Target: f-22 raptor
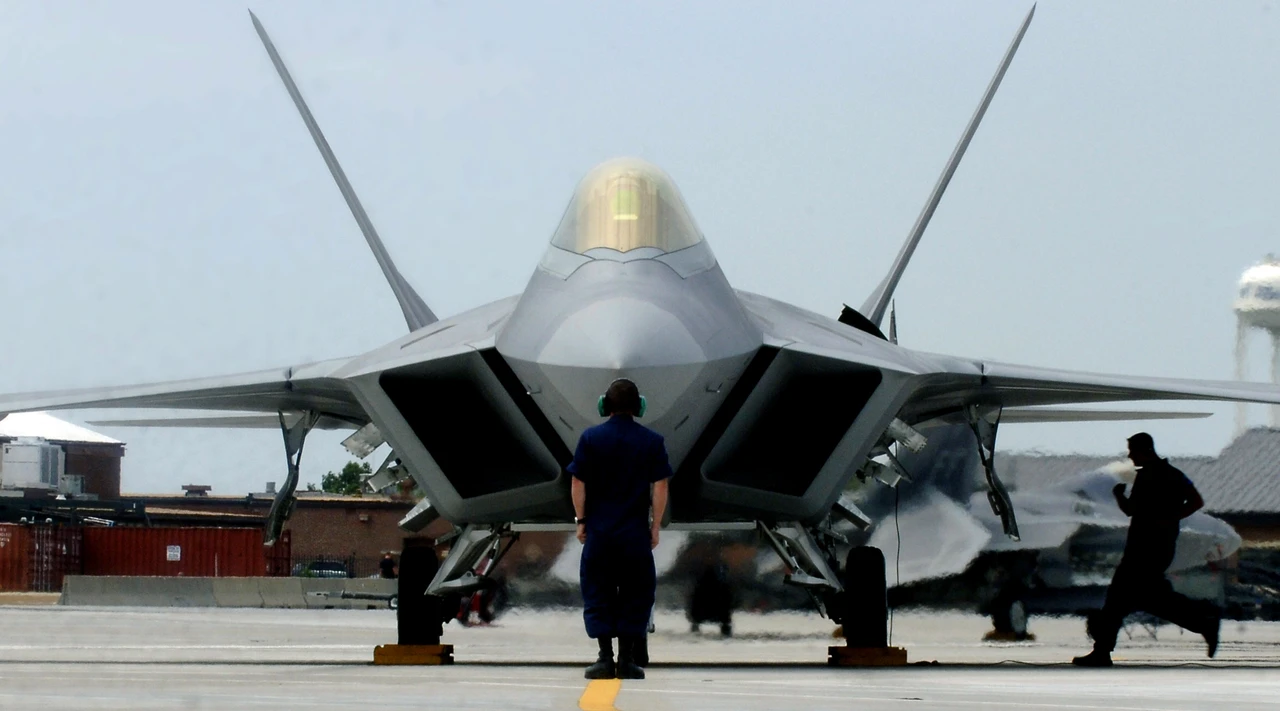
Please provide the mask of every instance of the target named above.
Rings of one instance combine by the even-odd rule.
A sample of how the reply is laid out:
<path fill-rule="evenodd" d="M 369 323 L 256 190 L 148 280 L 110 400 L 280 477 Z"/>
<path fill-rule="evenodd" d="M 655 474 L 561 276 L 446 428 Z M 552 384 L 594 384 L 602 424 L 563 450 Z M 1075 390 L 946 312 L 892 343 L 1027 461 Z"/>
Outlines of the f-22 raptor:
<path fill-rule="evenodd" d="M 578 186 L 522 293 L 440 320 L 398 271 L 263 26 L 254 15 L 253 25 L 396 296 L 410 332 L 363 355 L 237 375 L 157 384 L 0 396 L 0 413 L 65 408 L 173 408 L 251 413 L 164 421 L 126 420 L 141 425 L 280 427 L 289 471 L 269 514 L 267 540 L 275 538 L 292 508 L 304 438 L 314 428 L 356 430 L 345 444 L 366 456 L 385 441 L 393 451 L 374 477 L 379 484 L 410 477 L 427 496 L 401 524 L 412 532 L 441 516 L 457 526 L 447 558 L 402 564 L 400 610 L 476 590 L 510 538 L 523 530 L 569 528 L 572 516 L 566 467 L 581 431 L 598 422 L 596 399 L 616 377 L 638 382 L 649 403 L 645 422 L 665 437 L 675 474 L 667 526 L 689 530 L 757 529 L 785 561 L 789 582 L 809 590 L 820 610 L 849 627 L 860 619 L 883 628 L 884 560 L 861 556 L 841 569 L 833 520 L 871 523 L 843 493 L 855 476 L 894 480 L 905 473 L 895 455 L 926 445 L 916 426 L 940 419 L 967 424 L 982 462 L 990 505 L 1007 536 L 1018 537 L 1015 511 L 991 459 L 998 425 L 1004 421 L 1110 418 L 1108 412 L 1048 409 L 1044 406 L 1137 400 L 1217 400 L 1280 403 L 1280 389 L 1260 384 L 1102 375 L 1022 366 L 909 350 L 881 330 L 897 285 L 1032 20 L 1034 6 L 1020 27 L 889 271 L 858 310 L 846 306 L 835 319 L 732 287 L 673 181 L 656 166 L 634 159 L 608 161 L 590 171 Z"/>

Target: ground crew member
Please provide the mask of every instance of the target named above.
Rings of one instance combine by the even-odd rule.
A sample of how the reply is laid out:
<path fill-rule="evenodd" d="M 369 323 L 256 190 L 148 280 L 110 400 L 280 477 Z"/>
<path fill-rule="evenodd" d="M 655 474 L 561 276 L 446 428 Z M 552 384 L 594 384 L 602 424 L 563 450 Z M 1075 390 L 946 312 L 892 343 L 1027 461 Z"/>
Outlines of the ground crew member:
<path fill-rule="evenodd" d="M 644 413 L 645 403 L 634 383 L 627 379 L 615 380 L 598 403 L 599 412 L 610 419 L 583 432 L 568 470 L 572 477 L 572 497 L 576 518 L 578 540 L 584 544 L 580 568 L 581 591 L 584 601 L 584 620 L 588 635 L 599 642 L 599 659 L 584 672 L 587 679 L 613 678 L 644 679 L 644 671 L 638 663 L 647 661 L 646 633 L 656 594 L 656 578 L 652 549 L 658 545 L 661 521 L 667 504 L 668 480 L 672 475 L 663 437 L 634 421 Z M 614 661 L 613 640 L 619 638 L 617 665 Z"/>
<path fill-rule="evenodd" d="M 396 579 L 396 564 L 390 552 L 387 552 L 379 563 L 380 577 L 384 579 Z"/>
<path fill-rule="evenodd" d="M 1131 520 L 1122 559 L 1115 573 L 1102 609 L 1090 616 L 1087 627 L 1094 642 L 1094 650 L 1087 655 L 1074 658 L 1073 663 L 1080 666 L 1109 666 L 1119 630 L 1127 614 L 1143 611 L 1203 635 L 1208 646 L 1208 657 L 1214 657 L 1218 645 L 1221 613 L 1211 602 L 1192 600 L 1174 591 L 1165 573 L 1173 559 L 1181 520 L 1203 507 L 1204 501 L 1185 474 L 1157 455 L 1152 437 L 1146 433 L 1138 433 L 1128 439 L 1129 457 L 1139 469 L 1129 496 L 1125 496 L 1123 483 L 1117 484 L 1113 491 L 1120 508 Z"/>

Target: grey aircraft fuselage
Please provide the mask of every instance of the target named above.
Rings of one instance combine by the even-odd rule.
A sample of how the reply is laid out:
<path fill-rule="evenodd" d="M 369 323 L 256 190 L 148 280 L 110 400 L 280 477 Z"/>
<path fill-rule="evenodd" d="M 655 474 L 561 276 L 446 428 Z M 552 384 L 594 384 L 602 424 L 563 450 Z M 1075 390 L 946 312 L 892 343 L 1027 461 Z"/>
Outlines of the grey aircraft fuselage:
<path fill-rule="evenodd" d="M 440 321 L 399 273 L 263 26 L 254 16 L 254 26 L 406 316 L 410 333 L 365 355 L 245 374 L 136 386 L 0 396 L 0 413 L 67 408 L 177 408 L 260 413 L 169 421 L 178 426 L 280 427 L 290 469 L 270 514 L 275 533 L 290 510 L 305 434 L 310 428 L 355 429 L 361 441 L 390 443 L 396 459 L 427 495 L 431 513 L 460 524 L 565 523 L 572 517 L 565 467 L 583 430 L 599 421 L 594 402 L 614 378 L 631 377 L 648 399 L 647 424 L 665 437 L 673 468 L 671 520 L 688 524 L 790 526 L 774 548 L 832 590 L 841 587 L 818 545 L 829 547 L 823 527 L 833 514 L 869 525 L 866 517 L 843 503 L 842 494 L 855 475 L 880 474 L 896 465 L 895 453 L 925 445 L 914 426 L 935 422 L 965 423 L 982 458 L 992 507 L 1009 536 L 1018 536 L 1011 502 L 989 460 L 1000 420 L 1118 419 L 1130 413 L 1049 409 L 1037 406 L 1142 400 L 1226 400 L 1280 404 L 1280 390 L 1272 385 L 1078 373 L 910 351 L 879 330 L 896 286 L 1032 20 L 1034 7 L 1023 22 L 890 270 L 859 310 L 846 307 L 837 320 L 731 287 L 673 182 L 660 169 L 638 160 L 609 161 L 589 173 L 579 186 L 524 292 Z M 449 575 L 476 561 L 459 560 Z"/>
<path fill-rule="evenodd" d="M 850 543 L 864 543 L 879 548 L 892 563 L 888 584 L 912 589 L 909 595 L 900 590 L 898 599 L 909 599 L 915 604 L 974 602 L 999 597 L 1000 588 L 1029 586 L 1040 606 L 1057 605 L 1063 610 L 1080 600 L 1102 603 L 1097 594 L 1104 591 L 1125 548 L 1129 521 L 1115 500 L 1113 489 L 1118 483 L 1132 484 L 1134 472 L 1119 461 L 1102 469 L 1080 473 L 1042 488 L 1012 490 L 1009 496 L 1017 512 L 1021 539 L 1014 541 L 1001 534 L 1002 523 L 991 511 L 981 487 L 981 466 L 971 445 L 972 435 L 959 425 L 924 428 L 930 442 L 922 452 L 903 456 L 903 465 L 912 472 L 913 480 L 894 491 L 869 481 L 855 494 L 859 505 L 876 523 L 872 531 L 848 531 Z M 1223 566 L 1240 547 L 1242 538 L 1227 522 L 1199 510 L 1181 521 L 1176 552 L 1167 572 L 1172 574 Z M 933 529 L 942 527 L 949 533 L 945 537 L 934 534 Z M 1071 609 L 1088 609 L 1087 603 Z"/>
<path fill-rule="evenodd" d="M 901 379 L 866 363 L 893 364 L 897 348 L 829 318 L 805 313 L 811 324 L 865 354 L 865 363 L 836 363 L 809 377 L 808 401 L 788 410 L 787 419 L 833 416 L 838 425 L 824 429 L 826 452 L 836 448 L 857 415 L 865 416 L 869 426 L 845 444 L 823 485 L 813 490 L 786 481 L 796 475 L 815 478 L 827 462 L 809 456 L 805 471 L 764 472 L 711 445 L 759 436 L 754 418 L 734 429 L 729 418 L 753 403 L 741 393 L 731 398 L 754 361 L 770 361 L 767 369 L 756 366 L 747 388 L 768 387 L 764 374 L 795 384 L 786 372 L 792 355 L 767 342 L 761 323 L 729 284 L 702 236 L 694 232 L 680 249 L 671 252 L 650 245 L 621 250 L 599 245 L 575 253 L 553 244 L 505 319 L 485 307 L 438 323 L 368 356 L 371 363 L 423 353 L 431 358 L 351 380 L 379 428 L 443 517 L 455 522 L 562 521 L 571 516 L 562 470 L 584 429 L 600 422 L 595 401 L 614 379 L 625 376 L 638 383 L 649 404 L 643 423 L 665 436 L 672 468 L 684 474 L 675 478 L 672 521 L 822 517 L 897 410 L 869 408 L 840 415 L 824 400 L 848 382 Z M 672 182 L 655 167 L 632 158 L 596 167 L 579 190 L 579 197 L 595 188 L 607 195 L 618 182 L 645 182 L 682 216 L 681 224 L 693 225 Z M 455 384 L 473 391 L 453 398 L 432 397 Z M 464 422 L 453 409 L 461 399 L 472 401 Z M 504 465 L 501 471 L 477 458 L 495 455 Z M 496 321 L 480 335 L 471 330 L 472 324 Z M 440 348 L 459 347 L 460 353 L 439 357 Z M 577 197 L 565 215 L 584 210 Z M 755 296 L 758 308 L 781 307 Z M 878 399 L 887 404 L 898 398 L 886 391 Z M 708 477 L 687 474 L 695 463 Z M 602 237 L 584 234 L 583 242 Z"/>
<path fill-rule="evenodd" d="M 920 576 L 931 565 L 928 542 L 903 536 L 901 562 L 894 568 L 916 574 L 893 595 L 899 604 L 976 609 L 992 614 L 998 627 L 1008 616 L 1009 606 L 1018 601 L 1026 614 L 1086 614 L 1101 607 L 1124 550 L 1130 521 L 1116 503 L 1111 489 L 1123 480 L 1113 473 L 1101 470 L 1079 474 L 1045 489 L 1011 492 L 1011 499 L 1018 512 L 1023 541 L 1012 541 L 1001 534 L 1001 522 L 992 515 L 982 494 L 973 495 L 966 510 L 990 538 L 961 571 L 934 577 Z M 1165 572 L 1175 589 L 1194 598 L 1223 602 L 1231 558 L 1241 547 L 1241 537 L 1228 523 L 1200 510 L 1180 522 L 1175 556 Z M 894 552 L 881 535 L 883 549 L 891 561 Z"/>

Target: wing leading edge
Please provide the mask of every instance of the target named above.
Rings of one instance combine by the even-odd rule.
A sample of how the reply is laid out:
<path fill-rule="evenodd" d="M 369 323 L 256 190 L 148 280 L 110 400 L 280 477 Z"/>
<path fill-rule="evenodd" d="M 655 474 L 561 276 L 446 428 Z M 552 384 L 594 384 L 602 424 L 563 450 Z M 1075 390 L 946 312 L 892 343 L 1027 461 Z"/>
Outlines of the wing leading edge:
<path fill-rule="evenodd" d="M 1198 419 L 1210 417 L 1213 413 L 1176 411 L 1144 410 L 1086 409 L 1049 407 L 1004 408 L 1000 420 L 1001 424 L 1029 424 L 1087 422 L 1157 420 Z M 961 412 L 943 419 L 949 423 L 960 424 L 967 421 Z"/>
<path fill-rule="evenodd" d="M 359 426 L 370 420 L 346 383 L 332 374 L 349 361 L 341 359 L 301 366 L 225 376 L 139 385 L 0 395 L 0 413 L 81 408 L 149 408 L 240 411 L 269 413 L 310 411 Z"/>
<path fill-rule="evenodd" d="M 279 430 L 280 426 L 279 416 L 275 414 L 256 414 L 201 417 L 153 418 L 137 418 L 102 420 L 91 420 L 87 424 L 95 426 L 187 428 L 194 429 L 258 429 Z M 359 424 L 346 420 L 322 415 L 311 428 L 321 430 L 349 430 L 358 428 Z"/>
<path fill-rule="evenodd" d="M 779 301 L 739 290 L 738 299 L 769 339 L 781 347 L 800 350 L 818 358 L 861 363 L 910 373 L 906 387 L 911 390 L 900 416 L 911 422 L 953 416 L 969 405 L 999 406 L 1008 411 L 1012 408 L 1034 408 L 1011 413 L 1010 421 L 1031 422 L 1082 421 L 1109 419 L 1172 419 L 1196 417 L 1204 413 L 1162 413 L 1131 411 L 1067 410 L 1035 410 L 1052 406 L 1134 401 L 1228 401 L 1280 404 L 1280 387 L 1271 384 L 1102 374 L 1025 366 L 918 352 L 865 336 L 862 332 L 834 320 Z"/>
<path fill-rule="evenodd" d="M 997 405 L 1007 408 L 1016 408 L 1146 400 L 1225 401 L 1280 404 L 1280 387 L 1263 383 L 1165 378 L 1088 373 L 997 363 L 979 363 L 980 375 L 976 376 L 971 372 L 943 372 L 921 376 L 923 381 L 906 408 L 913 419 L 925 419 L 971 405 Z"/>

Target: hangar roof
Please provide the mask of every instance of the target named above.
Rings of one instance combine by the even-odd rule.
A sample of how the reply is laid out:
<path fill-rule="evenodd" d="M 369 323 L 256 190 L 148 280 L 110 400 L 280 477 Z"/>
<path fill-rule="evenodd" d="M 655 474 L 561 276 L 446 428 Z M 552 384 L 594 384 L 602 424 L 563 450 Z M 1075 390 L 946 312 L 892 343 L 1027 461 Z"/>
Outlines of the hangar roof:
<path fill-rule="evenodd" d="M 1212 513 L 1259 514 L 1280 514 L 1280 429 L 1255 428 L 1247 431 L 1227 446 L 1218 456 L 1170 457 L 1170 463 L 1182 470 L 1195 484 L 1206 503 L 1206 510 Z M 1021 490 L 1041 489 L 1079 473 L 1093 471 L 1121 458 L 1120 454 L 1111 457 L 1088 455 L 1050 455 L 1034 453 L 999 453 L 996 463 L 997 470 L 1011 486 Z"/>
<path fill-rule="evenodd" d="M 45 412 L 28 412 L 26 413 L 13 413 L 0 417 L 0 438 L 17 438 L 22 437 L 39 438 L 49 441 L 75 443 L 104 444 L 123 444 L 122 442 L 85 428 L 54 417 Z"/>
<path fill-rule="evenodd" d="M 1197 476 L 1188 471 L 1206 502 L 1206 509 L 1212 512 L 1231 513 L 1280 513 L 1280 429 L 1256 428 L 1247 431 L 1225 448 L 1217 458 Z"/>

